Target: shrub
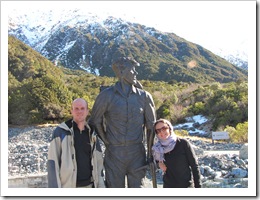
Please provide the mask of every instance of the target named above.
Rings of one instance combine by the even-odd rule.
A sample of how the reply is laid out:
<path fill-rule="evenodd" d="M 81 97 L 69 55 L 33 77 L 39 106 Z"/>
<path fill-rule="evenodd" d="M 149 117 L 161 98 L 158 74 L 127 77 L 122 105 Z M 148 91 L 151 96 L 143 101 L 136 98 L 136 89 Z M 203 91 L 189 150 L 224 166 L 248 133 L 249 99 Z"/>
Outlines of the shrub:
<path fill-rule="evenodd" d="M 205 104 L 202 102 L 196 102 L 195 104 L 191 106 L 190 111 L 191 112 L 195 115 L 197 115 L 203 113 L 204 113 L 205 109 Z"/>
<path fill-rule="evenodd" d="M 237 128 L 235 128 L 231 126 L 226 126 L 225 130 L 223 131 L 226 131 L 230 134 L 229 135 L 231 142 L 245 143 L 248 142 L 248 122 L 243 122 L 245 123 L 238 123 L 236 127 Z"/>

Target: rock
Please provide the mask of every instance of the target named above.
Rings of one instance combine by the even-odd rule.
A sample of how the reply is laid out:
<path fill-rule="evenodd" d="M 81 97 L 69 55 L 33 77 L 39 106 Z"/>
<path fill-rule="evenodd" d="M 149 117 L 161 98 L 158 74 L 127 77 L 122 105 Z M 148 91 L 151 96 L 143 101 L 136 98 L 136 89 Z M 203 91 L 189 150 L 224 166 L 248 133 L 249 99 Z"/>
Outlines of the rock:
<path fill-rule="evenodd" d="M 247 171 L 239 168 L 234 168 L 233 170 L 232 168 L 231 175 L 232 175 L 236 178 L 243 178 L 247 177 L 247 173 L 248 175 Z"/>
<path fill-rule="evenodd" d="M 192 144 L 191 145 L 192 147 L 195 152 L 196 156 L 203 155 L 204 153 L 203 149 L 198 146 L 196 146 Z"/>
<path fill-rule="evenodd" d="M 234 188 L 242 188 L 242 184 L 238 183 L 234 185 Z"/>
<path fill-rule="evenodd" d="M 248 143 L 245 143 L 241 148 L 239 152 L 239 158 L 244 159 L 248 159 Z"/>

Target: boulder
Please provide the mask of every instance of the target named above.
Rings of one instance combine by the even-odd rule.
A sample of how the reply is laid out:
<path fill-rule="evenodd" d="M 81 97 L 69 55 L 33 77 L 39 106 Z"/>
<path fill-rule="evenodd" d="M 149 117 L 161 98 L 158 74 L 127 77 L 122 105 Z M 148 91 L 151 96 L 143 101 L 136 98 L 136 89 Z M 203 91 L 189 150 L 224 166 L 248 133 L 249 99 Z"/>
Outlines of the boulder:
<path fill-rule="evenodd" d="M 242 159 L 248 159 L 248 143 L 245 143 L 241 148 L 239 151 L 239 158 Z"/>
<path fill-rule="evenodd" d="M 232 175 L 236 178 L 243 178 L 247 177 L 248 172 L 245 170 L 238 168 L 234 168 L 233 170 L 232 168 L 231 175 Z"/>

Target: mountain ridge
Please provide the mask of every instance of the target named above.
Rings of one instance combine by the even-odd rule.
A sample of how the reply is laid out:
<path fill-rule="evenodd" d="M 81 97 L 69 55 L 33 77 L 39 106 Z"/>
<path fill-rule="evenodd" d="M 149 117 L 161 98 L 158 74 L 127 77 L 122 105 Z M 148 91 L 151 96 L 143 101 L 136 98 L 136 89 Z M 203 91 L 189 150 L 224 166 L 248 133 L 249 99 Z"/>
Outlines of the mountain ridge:
<path fill-rule="evenodd" d="M 60 19 L 57 21 L 51 20 L 51 16 L 44 15 L 49 21 L 39 17 L 37 23 L 26 26 L 21 23 L 17 27 L 17 21 L 9 17 L 9 34 L 15 36 L 22 41 L 29 45 L 57 65 L 62 65 L 69 68 L 76 69 L 81 69 L 97 75 L 106 76 L 114 76 L 111 66 L 112 61 L 121 56 L 133 56 L 141 65 L 142 70 L 139 75 L 141 79 L 162 80 L 169 81 L 174 80 L 179 81 L 190 82 L 214 81 L 225 82 L 235 81 L 239 79 L 247 79 L 247 71 L 236 67 L 231 64 L 224 59 L 216 55 L 199 45 L 189 42 L 173 33 L 165 33 L 150 27 L 135 23 L 127 22 L 119 18 L 109 17 L 104 20 L 100 19 L 96 16 L 87 15 L 81 15 L 80 10 L 71 12 L 74 14 L 67 18 Z M 22 16 L 29 22 L 28 16 Z M 41 27 L 41 20 L 45 21 Z"/>

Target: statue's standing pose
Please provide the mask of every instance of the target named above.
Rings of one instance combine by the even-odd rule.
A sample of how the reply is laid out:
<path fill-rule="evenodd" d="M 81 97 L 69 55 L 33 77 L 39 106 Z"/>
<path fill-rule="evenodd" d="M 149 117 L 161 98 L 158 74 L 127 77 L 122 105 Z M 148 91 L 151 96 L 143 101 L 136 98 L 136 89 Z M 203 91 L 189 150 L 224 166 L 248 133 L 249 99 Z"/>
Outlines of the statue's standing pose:
<path fill-rule="evenodd" d="M 116 188 L 125 188 L 125 176 L 127 179 L 128 188 L 138 188 L 142 187 L 143 181 L 142 181 L 146 173 L 146 168 L 141 168 L 147 164 L 147 160 L 151 158 L 151 148 L 153 144 L 154 135 L 153 126 L 156 120 L 154 103 L 151 95 L 147 91 L 143 90 L 141 84 L 137 81 L 136 76 L 138 74 L 135 68 L 140 65 L 132 58 L 128 57 L 124 57 L 113 63 L 112 68 L 119 80 L 115 85 L 103 90 L 97 97 L 93 107 L 90 121 L 95 127 L 98 134 L 103 141 L 106 147 L 104 160 L 105 174 L 107 187 Z M 147 138 L 147 158 L 146 157 L 146 151 L 144 145 L 144 136 L 146 131 Z"/>

